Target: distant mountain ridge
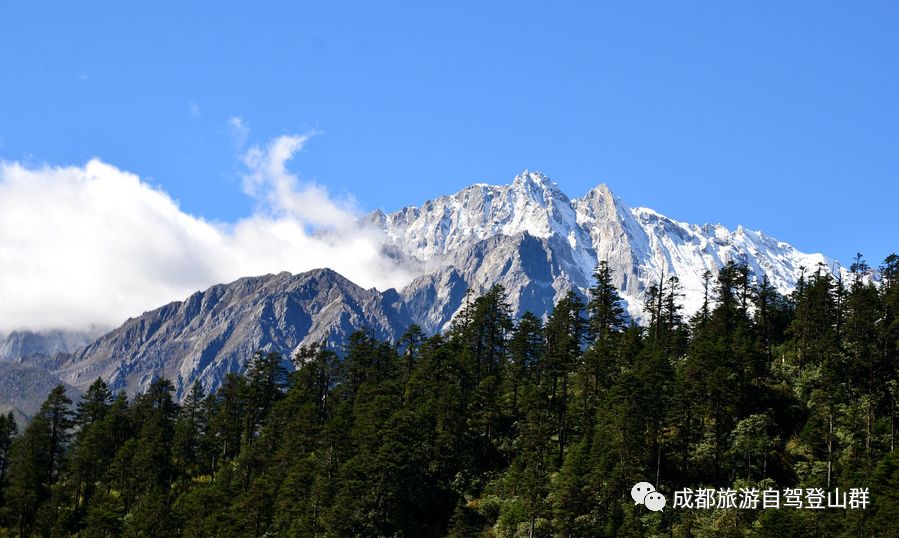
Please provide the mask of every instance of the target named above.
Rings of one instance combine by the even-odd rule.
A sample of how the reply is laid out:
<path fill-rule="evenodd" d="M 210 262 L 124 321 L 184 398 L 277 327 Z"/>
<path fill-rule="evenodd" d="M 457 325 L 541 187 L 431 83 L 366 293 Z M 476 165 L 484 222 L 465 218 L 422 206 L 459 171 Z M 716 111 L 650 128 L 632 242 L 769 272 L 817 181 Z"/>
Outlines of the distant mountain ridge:
<path fill-rule="evenodd" d="M 599 260 L 609 264 L 630 316 L 639 320 L 643 314 L 643 301 L 647 286 L 675 275 L 683 287 L 685 312 L 696 312 L 702 301 L 704 271 L 715 271 L 730 259 L 747 263 L 757 277 L 767 275 L 771 284 L 783 294 L 791 292 L 803 267 L 812 272 L 819 264 L 831 269 L 834 261 L 821 254 L 806 254 L 763 233 L 739 227 L 733 232 L 720 225 L 695 225 L 676 221 L 647 208 L 630 208 L 603 183 L 580 198 L 571 199 L 542 173 L 524 171 L 509 185 L 475 184 L 452 195 L 442 196 L 417 207 L 407 207 L 393 213 L 375 212 L 368 219 L 383 230 L 391 247 L 428 267 L 436 274 L 455 272 L 464 283 L 479 290 L 499 282 L 509 289 L 513 306 L 518 315 L 529 309 L 540 315 L 571 288 L 585 294 Z M 444 327 L 435 315 L 427 328 L 434 330 Z M 414 283 L 402 292 L 418 291 L 420 284 Z M 503 256 L 491 256 L 497 250 L 504 252 Z"/>
<path fill-rule="evenodd" d="M 0 361 L 0 413 L 12 412 L 20 426 L 26 423 L 34 416 L 49 393 L 55 386 L 62 384 L 66 385 L 68 395 L 76 401 L 80 395 L 79 390 L 63 382 L 60 378 L 53 374 L 47 364 L 39 362 L 32 364 L 19 361 Z"/>
<path fill-rule="evenodd" d="M 215 389 L 229 372 L 242 370 L 256 349 L 292 353 L 301 345 L 327 340 L 338 346 L 355 329 L 366 329 L 378 338 L 396 340 L 415 322 L 431 333 L 446 329 L 463 304 L 469 288 L 480 293 L 496 283 L 505 286 L 514 314 L 530 311 L 544 317 L 569 289 L 586 296 L 597 262 L 607 260 L 631 318 L 641 319 L 647 286 L 674 275 L 683 285 L 685 313 L 693 313 L 702 302 L 702 274 L 707 270 L 714 272 L 730 259 L 746 263 L 757 276 L 767 275 L 772 285 L 782 293 L 790 293 L 803 267 L 808 271 L 833 266 L 833 261 L 822 254 L 806 254 L 761 232 L 738 228 L 732 232 L 721 226 L 685 224 L 648 209 L 628 207 L 603 184 L 579 198 L 569 198 L 543 174 L 524 171 L 509 185 L 475 184 L 459 192 L 391 213 L 376 211 L 364 219 L 384 232 L 384 251 L 421 269 L 419 276 L 401 290 L 364 289 L 329 269 L 243 278 L 229 284 L 217 285 L 132 319 L 78 351 L 49 362 L 51 372 L 82 391 L 99 375 L 117 389 L 140 392 L 159 376 L 172 379 L 181 397 L 197 379 L 208 389 Z"/>
<path fill-rule="evenodd" d="M 57 353 L 70 353 L 90 343 L 106 331 L 96 328 L 84 331 L 62 330 L 51 330 L 41 331 L 21 330 L 13 331 L 5 335 L 0 335 L 0 360 L 13 360 L 34 355 L 52 356 Z"/>

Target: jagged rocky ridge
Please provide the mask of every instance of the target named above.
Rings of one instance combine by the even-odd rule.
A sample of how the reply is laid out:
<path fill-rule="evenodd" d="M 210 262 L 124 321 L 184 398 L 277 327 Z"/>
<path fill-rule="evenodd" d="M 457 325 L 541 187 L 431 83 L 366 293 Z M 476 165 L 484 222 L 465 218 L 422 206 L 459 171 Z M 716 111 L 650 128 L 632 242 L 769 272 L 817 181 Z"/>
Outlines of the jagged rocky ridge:
<path fill-rule="evenodd" d="M 197 378 L 208 389 L 217 388 L 228 372 L 241 371 L 256 350 L 290 353 L 303 344 L 344 341 L 355 329 L 364 328 L 380 339 L 395 339 L 412 323 L 397 293 L 393 289 L 383 293 L 373 289 L 363 289 L 330 269 L 321 269 L 296 275 L 285 272 L 275 275 L 242 278 L 230 284 L 218 285 L 192 295 L 184 301 L 174 302 L 125 322 L 122 326 L 103 336 L 56 367 L 55 373 L 74 386 L 84 388 L 100 375 L 115 388 L 138 392 L 146 388 L 155 378 L 164 377 L 173 381 L 179 396 L 183 396 Z"/>
<path fill-rule="evenodd" d="M 85 346 L 107 331 L 95 327 L 84 331 L 62 330 L 53 330 L 39 331 L 23 330 L 13 331 L 6 335 L 0 335 L 0 360 L 12 360 L 35 355 L 51 356 L 57 353 L 71 353 Z"/>
<path fill-rule="evenodd" d="M 504 187 L 477 183 L 457 193 L 392 213 L 376 212 L 366 217 L 367 223 L 384 231 L 385 249 L 420 269 L 421 275 L 401 290 L 365 290 L 330 270 L 244 278 L 230 284 L 216 286 L 133 319 L 74 354 L 56 361 L 53 372 L 74 387 L 85 388 L 97 375 L 130 392 L 142 391 L 155 377 L 166 377 L 174 381 L 180 397 L 197 378 L 208 390 L 217 387 L 228 372 L 242 370 L 255 350 L 276 350 L 290 354 L 300 346 L 327 339 L 339 344 L 355 329 L 364 328 L 380 338 L 397 339 L 413 321 L 430 333 L 445 329 L 464 303 L 467 289 L 479 292 L 498 282 L 506 288 L 515 315 L 530 311 L 542 316 L 570 289 L 586 295 L 597 262 L 607 260 L 631 317 L 640 320 L 647 286 L 675 274 L 683 286 L 686 313 L 695 312 L 702 300 L 702 273 L 716 270 L 730 259 L 746 262 L 758 277 L 765 275 L 779 292 L 790 293 L 803 266 L 812 271 L 820 264 L 830 269 L 834 262 L 821 254 L 806 254 L 763 233 L 738 227 L 734 232 L 719 225 L 694 225 L 675 221 L 646 208 L 629 208 L 603 184 L 580 198 L 570 199 L 544 175 L 525 171 Z"/>
<path fill-rule="evenodd" d="M 683 287 L 685 311 L 689 314 L 699 309 L 703 295 L 702 274 L 707 270 L 714 272 L 730 259 L 747 263 L 758 278 L 766 274 L 771 284 L 783 294 L 791 292 L 803 267 L 812 272 L 820 264 L 830 269 L 834 262 L 821 254 L 806 254 L 761 232 L 739 227 L 733 232 L 720 225 L 693 225 L 670 219 L 648 208 L 629 208 L 604 185 L 599 185 L 581 198 L 570 199 L 543 174 L 525 171 L 509 185 L 475 184 L 455 194 L 429 201 L 420 207 L 408 207 L 393 213 L 376 212 L 368 218 L 386 234 L 388 243 L 409 258 L 425 264 L 431 270 L 402 291 L 404 297 L 432 295 L 441 308 L 441 315 L 421 306 L 432 302 L 420 299 L 410 306 L 413 317 L 430 330 L 444 329 L 449 317 L 442 314 L 460 307 L 458 292 L 437 296 L 436 291 L 448 283 L 456 290 L 470 286 L 478 291 L 497 282 L 507 287 L 516 314 L 529 310 L 541 315 L 572 288 L 585 294 L 599 260 L 607 260 L 630 315 L 639 321 L 643 314 L 643 300 L 648 286 L 675 274 Z"/>

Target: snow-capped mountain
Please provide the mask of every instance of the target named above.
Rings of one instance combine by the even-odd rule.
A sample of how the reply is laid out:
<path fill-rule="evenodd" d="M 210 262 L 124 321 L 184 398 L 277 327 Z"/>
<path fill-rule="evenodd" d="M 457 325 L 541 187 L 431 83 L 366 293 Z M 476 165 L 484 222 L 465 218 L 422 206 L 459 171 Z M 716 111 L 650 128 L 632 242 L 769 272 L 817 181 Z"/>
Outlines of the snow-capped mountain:
<path fill-rule="evenodd" d="M 599 260 L 608 261 L 630 315 L 639 320 L 643 313 L 643 299 L 647 286 L 676 275 L 683 287 L 685 311 L 689 314 L 700 308 L 703 292 L 702 276 L 706 269 L 714 273 L 730 259 L 747 262 L 757 279 L 766 274 L 772 285 L 782 293 L 791 292 L 803 267 L 812 272 L 821 264 L 830 269 L 833 261 L 821 254 L 806 254 L 761 232 L 739 227 L 733 232 L 720 225 L 696 225 L 676 221 L 647 208 L 630 208 L 602 184 L 580 198 L 570 199 L 542 173 L 524 171 L 509 185 L 475 184 L 455 194 L 425 202 L 421 207 L 408 207 L 393 213 L 374 212 L 369 219 L 383 230 L 391 247 L 428 267 L 428 276 L 416 280 L 403 293 L 407 297 L 436 279 L 446 282 L 451 274 L 457 275 L 457 286 L 481 289 L 498 282 L 506 286 L 517 314 L 529 309 L 540 315 L 571 288 L 586 293 Z M 448 318 L 431 312 L 426 314 L 426 326 L 433 330 L 444 327 Z M 442 313 L 458 305 L 444 304 L 437 298 Z"/>
<path fill-rule="evenodd" d="M 571 199 L 544 175 L 525 171 L 509 185 L 475 184 L 461 191 L 392 213 L 375 212 L 364 219 L 384 233 L 385 251 L 421 271 L 418 277 L 401 290 L 365 290 L 329 269 L 244 278 L 206 290 L 134 318 L 80 350 L 42 361 L 48 371 L 77 389 L 84 389 L 99 375 L 116 388 L 138 393 L 158 376 L 172 379 L 181 397 L 197 379 L 209 390 L 218 387 L 228 372 L 243 370 L 255 350 L 274 350 L 290 355 L 299 346 L 326 340 L 337 350 L 353 330 L 365 329 L 380 338 L 396 339 L 414 322 L 431 333 L 445 329 L 462 306 L 469 288 L 480 293 L 496 283 L 505 286 L 515 315 L 529 311 L 544 317 L 569 289 L 587 295 L 598 261 L 607 260 L 630 315 L 640 321 L 647 286 L 676 275 L 682 284 L 687 315 L 698 309 L 703 297 L 702 275 L 707 269 L 714 273 L 731 258 L 748 264 L 758 279 L 765 275 L 782 294 L 791 292 L 803 267 L 810 271 L 833 263 L 822 254 L 806 254 L 763 233 L 738 227 L 734 232 L 719 225 L 694 225 L 676 221 L 645 208 L 629 208 L 603 184 L 579 198 Z"/>

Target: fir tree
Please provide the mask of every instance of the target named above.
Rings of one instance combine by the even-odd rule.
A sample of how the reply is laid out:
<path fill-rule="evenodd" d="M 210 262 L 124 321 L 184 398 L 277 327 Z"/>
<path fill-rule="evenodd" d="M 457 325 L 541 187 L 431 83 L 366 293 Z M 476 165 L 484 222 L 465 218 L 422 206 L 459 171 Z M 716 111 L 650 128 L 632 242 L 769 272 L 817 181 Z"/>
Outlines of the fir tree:
<path fill-rule="evenodd" d="M 571 430 L 569 411 L 569 387 L 570 375 L 576 368 L 586 337 L 586 321 L 583 316 L 584 304 L 574 292 L 569 292 L 556 306 L 550 316 L 545 327 L 546 337 L 546 375 L 543 380 L 549 404 L 555 416 L 555 425 L 557 441 L 556 457 L 559 464 L 563 461 L 565 449 L 568 444 Z"/>
<path fill-rule="evenodd" d="M 53 493 L 53 489 L 61 477 L 66 463 L 66 450 L 74 423 L 71 403 L 64 386 L 60 385 L 52 390 L 36 415 L 26 428 L 22 436 L 13 443 L 10 458 L 10 485 L 7 493 L 15 527 L 21 536 L 29 535 L 36 527 L 48 533 L 56 523 Z"/>
<path fill-rule="evenodd" d="M 13 441 L 18 431 L 18 427 L 11 411 L 5 415 L 0 415 L 0 525 L 6 518 L 4 512 L 7 483 L 7 477 L 10 464 L 10 454 Z"/>

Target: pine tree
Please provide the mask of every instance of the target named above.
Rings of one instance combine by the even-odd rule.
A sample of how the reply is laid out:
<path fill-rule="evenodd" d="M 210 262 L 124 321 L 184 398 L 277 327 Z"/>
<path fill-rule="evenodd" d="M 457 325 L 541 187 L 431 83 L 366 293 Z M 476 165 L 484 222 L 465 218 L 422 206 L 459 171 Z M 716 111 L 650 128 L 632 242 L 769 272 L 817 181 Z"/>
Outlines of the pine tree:
<path fill-rule="evenodd" d="M 74 422 L 79 428 L 73 445 L 70 450 L 71 466 L 70 478 L 75 498 L 74 506 L 77 513 L 76 519 L 84 518 L 83 509 L 95 493 L 96 485 L 105 473 L 105 466 L 111 460 L 115 450 L 110 423 L 106 420 L 113 402 L 111 393 L 107 385 L 101 378 L 97 378 L 90 386 L 76 406 Z"/>
<path fill-rule="evenodd" d="M 557 433 L 556 461 L 559 466 L 564 460 L 564 452 L 570 440 L 571 426 L 569 412 L 569 384 L 570 376 L 576 369 L 586 338 L 586 321 L 583 316 L 584 304 L 574 292 L 569 292 L 555 307 L 546 324 L 546 367 L 543 382 L 550 406 L 555 416 L 555 429 Z"/>
<path fill-rule="evenodd" d="M 131 475 L 129 492 L 135 499 L 147 495 L 152 497 L 165 494 L 171 487 L 175 478 L 175 471 L 171 457 L 171 453 L 174 437 L 174 425 L 179 409 L 173 399 L 174 385 L 166 379 L 156 379 L 146 391 L 136 399 L 131 409 L 134 424 L 138 424 L 135 449 L 130 459 Z"/>
<path fill-rule="evenodd" d="M 408 381 L 419 357 L 420 349 L 422 344 L 425 339 L 425 334 L 419 325 L 413 323 L 407 330 L 401 338 L 398 344 L 405 362 L 406 368 L 404 375 L 404 382 Z"/>
<path fill-rule="evenodd" d="M 681 312 L 682 308 L 680 301 L 682 293 L 678 277 L 672 276 L 666 281 L 650 285 L 646 291 L 646 303 L 645 310 L 648 315 L 647 338 L 651 346 L 670 356 L 679 356 L 685 351 L 687 338 L 686 330 Z"/>
<path fill-rule="evenodd" d="M 514 417 L 519 417 L 519 406 L 522 394 L 526 390 L 540 384 L 545 347 L 542 322 L 531 312 L 525 312 L 514 329 L 508 345 L 509 361 L 506 378 L 505 398 L 508 403 L 509 414 Z"/>
<path fill-rule="evenodd" d="M 502 453 L 499 440 L 510 427 L 501 401 L 501 388 L 506 375 L 508 339 L 513 326 L 510 310 L 503 286 L 495 285 L 484 294 L 470 302 L 458 316 L 463 320 L 454 326 L 450 333 L 451 345 L 458 347 L 460 354 L 456 357 L 460 381 L 460 388 L 471 437 L 466 440 L 464 458 L 467 468 L 464 472 L 474 490 L 479 490 L 483 485 L 482 477 L 502 464 Z"/>
<path fill-rule="evenodd" d="M 287 387 L 288 376 L 283 357 L 277 352 L 264 353 L 258 350 L 249 364 L 245 375 L 246 383 L 246 390 L 247 418 L 244 431 L 244 442 L 251 442 L 258 434 L 268 415 L 276 402 L 282 398 Z"/>
<path fill-rule="evenodd" d="M 173 458 L 176 469 L 179 474 L 194 475 L 212 471 L 210 465 L 212 449 L 208 440 L 209 428 L 209 415 L 210 407 L 204 391 L 199 381 L 195 381 L 179 412 L 174 428 L 173 447 Z"/>
<path fill-rule="evenodd" d="M 99 376 L 90 386 L 76 407 L 75 423 L 82 429 L 104 418 L 105 414 L 112 402 L 112 394 L 108 386 Z"/>
<path fill-rule="evenodd" d="M 590 289 L 590 299 L 587 304 L 588 324 L 588 338 L 591 343 L 588 349 L 583 355 L 577 370 L 578 384 L 580 395 L 580 431 L 587 435 L 591 434 L 602 392 L 608 389 L 621 367 L 615 353 L 616 341 L 625 326 L 624 312 L 618 292 L 614 286 L 611 272 L 606 262 L 602 260 L 594 274 L 595 284 Z"/>
<path fill-rule="evenodd" d="M 1 526 L 5 519 L 4 509 L 6 502 L 7 477 L 10 464 L 10 454 L 13 441 L 18 431 L 18 428 L 12 411 L 5 415 L 0 415 L 0 524 Z"/>
<path fill-rule="evenodd" d="M 791 313 L 785 300 L 770 283 L 767 275 L 763 275 L 755 294 L 754 322 L 758 330 L 759 345 L 764 351 L 767 364 L 769 367 L 774 361 L 773 351 L 775 345 L 783 342 L 785 332 Z"/>
<path fill-rule="evenodd" d="M 880 294 L 873 284 L 863 282 L 870 268 L 859 253 L 851 267 L 853 278 L 844 305 L 843 347 L 847 356 L 844 361 L 846 367 L 849 386 L 861 408 L 859 413 L 863 418 L 863 444 L 864 460 L 863 465 L 867 474 L 871 472 L 875 463 L 873 451 L 877 450 L 875 435 L 877 410 L 881 402 L 887 398 L 888 388 L 885 382 L 894 366 L 884 361 L 884 357 L 880 350 L 878 322 L 882 314 Z"/>
<path fill-rule="evenodd" d="M 238 455 L 241 447 L 248 406 L 246 395 L 246 383 L 245 378 L 234 373 L 229 373 L 216 393 L 214 399 L 213 411 L 210 420 L 210 431 L 215 447 L 215 455 L 212 464 L 214 471 L 225 461 L 230 460 Z"/>
<path fill-rule="evenodd" d="M 888 387 L 887 399 L 889 422 L 889 449 L 891 453 L 896 447 L 896 413 L 899 408 L 899 382 L 895 382 L 899 374 L 899 315 L 899 256 L 891 254 L 885 260 L 880 269 L 882 277 L 881 294 L 882 316 L 878 324 L 882 361 L 888 367 L 886 372 L 887 378 L 886 383 Z"/>
<path fill-rule="evenodd" d="M 838 432 L 840 417 L 840 401 L 846 401 L 846 368 L 840 342 L 840 313 L 839 285 L 825 268 L 820 267 L 794 291 L 795 315 L 787 331 L 789 338 L 788 345 L 793 351 L 793 360 L 798 370 L 797 396 L 804 404 L 810 415 L 801 433 L 801 438 L 814 454 L 815 459 L 822 462 L 824 468 L 821 479 L 816 483 L 824 487 L 831 487 L 835 476 L 835 465 L 840 448 Z"/>
<path fill-rule="evenodd" d="M 896 452 L 891 452 L 882 459 L 874 470 L 871 482 L 870 494 L 878 500 L 873 507 L 870 523 L 866 527 L 871 536 L 887 536 L 894 534 L 899 525 L 899 490 L 895 487 L 899 480 L 899 465 Z"/>
<path fill-rule="evenodd" d="M 589 318 L 590 336 L 594 342 L 604 343 L 624 328 L 624 310 L 621 304 L 621 298 L 613 283 L 613 277 L 606 261 L 602 260 L 594 273 L 595 284 L 590 289 L 590 299 L 587 305 L 587 310 Z"/>
<path fill-rule="evenodd" d="M 477 452 L 473 434 L 469 428 L 468 411 L 470 403 L 465 396 L 465 388 L 463 382 L 465 366 L 462 361 L 458 342 L 437 335 L 427 339 L 422 345 L 420 359 L 404 391 L 404 407 L 414 410 L 419 422 L 430 425 L 429 438 L 424 443 L 430 459 L 431 475 L 439 486 L 438 495 L 446 502 L 439 505 L 436 514 L 445 515 L 442 519 L 448 518 L 459 494 L 466 494 L 479 488 L 470 475 L 475 472 L 472 454 Z"/>
<path fill-rule="evenodd" d="M 20 535 L 29 535 L 36 526 L 46 533 L 55 525 L 55 509 L 49 505 L 55 485 L 59 480 L 66 463 L 66 450 L 74 423 L 70 400 L 62 384 L 53 389 L 20 438 L 16 439 L 11 449 L 9 485 L 8 494 L 16 527 Z"/>
<path fill-rule="evenodd" d="M 74 503 L 76 520 L 71 531 L 85 526 L 89 529 L 100 524 L 98 518 L 104 513 L 106 524 L 111 524 L 110 520 L 122 515 L 112 509 L 108 514 L 109 502 L 108 494 L 114 483 L 124 483 L 124 476 L 110 476 L 110 468 L 119 450 L 134 433 L 134 429 L 129 412 L 127 398 L 123 392 L 110 402 L 103 396 L 105 384 L 95 383 L 88 392 L 98 397 L 90 398 L 86 395 L 82 402 L 94 402 L 90 405 L 80 405 L 75 421 L 85 423 L 77 433 L 73 444 L 69 451 L 71 455 L 70 479 Z M 89 424 L 88 417 L 94 417 Z M 92 516 L 95 522 L 91 524 Z"/>
<path fill-rule="evenodd" d="M 534 535 L 538 521 L 548 521 L 551 516 L 551 506 L 548 500 L 550 475 L 556 467 L 556 448 L 552 439 L 556 431 L 555 418 L 548 388 L 544 382 L 547 377 L 546 368 L 544 332 L 541 321 L 533 314 L 525 313 L 515 329 L 509 343 L 509 353 L 510 361 L 504 398 L 514 425 L 509 430 L 504 453 L 510 463 L 500 480 L 490 488 L 501 496 L 523 499 L 525 513 L 507 513 L 500 516 L 508 525 L 527 525 L 529 535 Z"/>

